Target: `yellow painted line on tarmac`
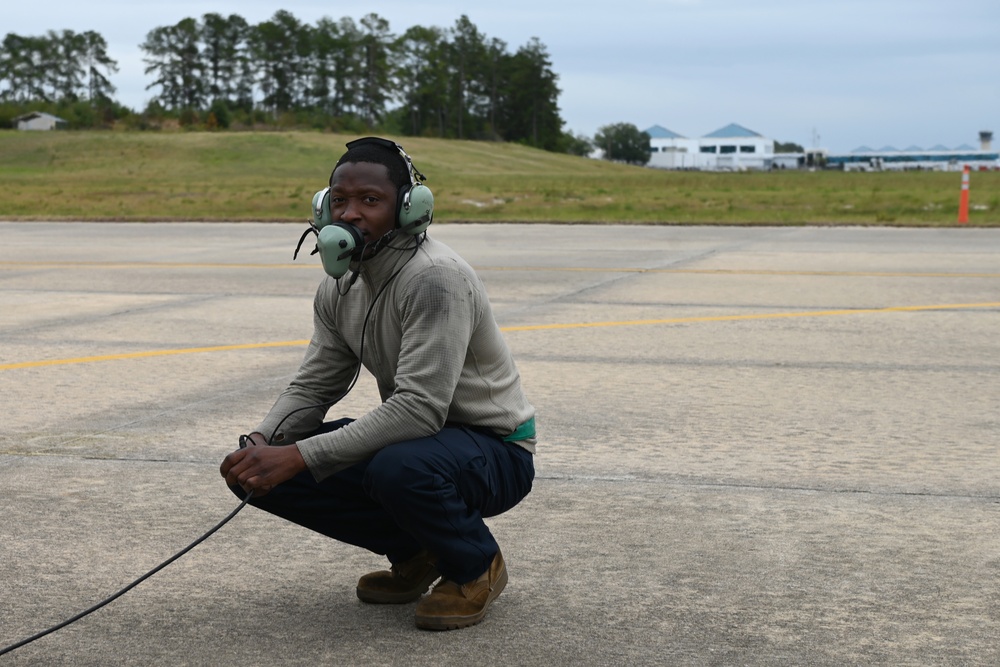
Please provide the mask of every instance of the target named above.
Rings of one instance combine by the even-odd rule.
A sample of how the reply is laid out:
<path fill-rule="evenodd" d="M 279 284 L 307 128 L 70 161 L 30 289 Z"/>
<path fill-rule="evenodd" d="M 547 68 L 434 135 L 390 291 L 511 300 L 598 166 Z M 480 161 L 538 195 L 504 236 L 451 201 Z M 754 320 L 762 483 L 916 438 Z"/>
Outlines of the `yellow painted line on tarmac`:
<path fill-rule="evenodd" d="M 980 272 L 893 272 L 859 271 L 789 270 L 746 269 L 683 269 L 628 267 L 547 267 L 525 266 L 476 266 L 477 271 L 625 273 L 679 274 L 722 275 L 866 277 L 966 278 L 1000 278 L 1000 273 Z M 312 263 L 282 264 L 236 263 L 153 262 L 65 262 L 43 261 L 0 261 L 0 269 L 33 268 L 127 269 L 151 268 L 156 269 L 195 268 L 216 269 L 315 269 L 320 265 Z"/>
<path fill-rule="evenodd" d="M 633 268 L 563 267 L 517 267 L 483 266 L 476 267 L 476 271 L 520 271 L 543 272 L 591 272 L 624 273 L 683 274 L 726 275 L 796 276 L 872 277 L 908 277 L 951 278 L 1000 278 L 1000 273 L 921 272 L 898 272 L 786 270 L 746 269 L 680 269 L 658 268 Z"/>
<path fill-rule="evenodd" d="M 183 262 L 71 262 L 42 261 L 0 261 L 0 269 L 29 268 L 68 268 L 91 269 L 129 269 L 152 268 L 156 269 L 169 268 L 236 268 L 243 269 L 247 268 L 260 269 L 302 269 L 306 268 L 315 269 L 318 264 L 266 264 L 244 263 L 205 263 Z"/>
<path fill-rule="evenodd" d="M 656 319 L 552 324 L 502 327 L 501 331 L 510 332 L 607 327 L 638 326 L 716 322 L 840 316 L 868 314 L 990 308 L 1000 308 L 1000 302 L 924 305 L 863 309 L 852 309 L 737 315 L 703 316 Z M 0 371 L 28 368 L 176 355 L 280 347 L 303 346 L 308 344 L 308 340 L 289 341 L 149 351 L 64 359 L 34 361 L 0 365 Z"/>
<path fill-rule="evenodd" d="M 217 346 L 149 351 L 51 360 L 46 360 L 0 365 L 0 370 L 10 370 L 22 368 L 31 368 L 47 366 L 75 364 L 117 360 L 212 352 L 256 349 L 276 347 L 303 346 L 308 344 L 308 340 Z"/>
<path fill-rule="evenodd" d="M 600 327 L 635 326 L 709 322 L 757 320 L 811 317 L 825 317 L 862 314 L 964 309 L 987 308 L 1000 308 L 1000 302 L 994 303 L 954 304 L 891 307 L 870 309 L 844 309 L 836 310 L 754 314 L 742 315 L 701 316 L 677 318 L 615 321 L 584 323 L 533 325 L 503 328 L 504 332 Z"/>

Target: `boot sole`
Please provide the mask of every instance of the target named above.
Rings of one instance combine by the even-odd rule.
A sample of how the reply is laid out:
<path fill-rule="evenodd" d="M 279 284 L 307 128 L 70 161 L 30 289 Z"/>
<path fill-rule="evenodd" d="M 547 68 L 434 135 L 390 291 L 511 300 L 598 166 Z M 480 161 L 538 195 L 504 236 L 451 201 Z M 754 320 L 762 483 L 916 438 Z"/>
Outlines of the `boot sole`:
<path fill-rule="evenodd" d="M 482 621 L 491 603 L 498 597 L 505 587 L 508 581 L 506 566 L 500 574 L 482 609 L 475 614 L 462 616 L 423 616 L 417 615 L 415 618 L 416 626 L 421 629 L 442 631 L 459 629 L 476 625 Z"/>

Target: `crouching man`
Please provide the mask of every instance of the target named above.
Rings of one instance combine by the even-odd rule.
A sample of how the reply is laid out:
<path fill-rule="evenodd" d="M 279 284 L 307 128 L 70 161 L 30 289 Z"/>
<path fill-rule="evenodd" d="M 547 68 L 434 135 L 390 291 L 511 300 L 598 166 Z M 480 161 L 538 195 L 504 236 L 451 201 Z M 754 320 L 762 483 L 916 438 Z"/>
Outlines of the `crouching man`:
<path fill-rule="evenodd" d="M 342 276 L 328 270 L 314 297 L 314 332 L 298 372 L 260 424 L 220 465 L 227 483 L 240 498 L 252 491 L 251 505 L 323 534 L 388 557 L 389 569 L 361 576 L 356 593 L 364 603 L 400 604 L 418 601 L 414 618 L 419 628 L 445 630 L 478 624 L 508 581 L 503 555 L 483 519 L 509 510 L 529 493 L 534 475 L 534 408 L 526 399 L 512 355 L 495 321 L 485 289 L 475 272 L 458 254 L 426 233 L 432 210 L 414 219 L 410 207 L 423 178 L 401 147 L 384 139 L 366 138 L 351 142 L 336 166 L 315 212 L 315 219 L 341 228 L 356 243 Z M 351 389 L 362 364 L 376 378 L 382 402 L 364 415 L 323 423 L 328 409 Z"/>

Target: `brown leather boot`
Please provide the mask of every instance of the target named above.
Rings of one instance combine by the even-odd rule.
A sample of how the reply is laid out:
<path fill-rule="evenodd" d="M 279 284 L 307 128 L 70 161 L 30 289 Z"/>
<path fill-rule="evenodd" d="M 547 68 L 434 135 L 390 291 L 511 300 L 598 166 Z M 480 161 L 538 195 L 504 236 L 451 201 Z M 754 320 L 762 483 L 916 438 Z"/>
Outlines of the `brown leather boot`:
<path fill-rule="evenodd" d="M 435 566 L 437 560 L 426 551 L 422 551 L 414 557 L 404 562 L 392 565 L 390 570 L 373 572 L 361 577 L 357 585 L 357 597 L 366 603 L 389 604 L 399 604 L 411 602 L 420 598 L 440 576 Z"/>
<path fill-rule="evenodd" d="M 488 570 L 477 579 L 462 585 L 443 579 L 435 586 L 430 595 L 420 601 L 417 606 L 415 619 L 417 627 L 430 630 L 448 630 L 462 628 L 477 624 L 482 621 L 490 604 L 499 596 L 508 581 L 508 577 L 504 560 L 499 550 Z"/>

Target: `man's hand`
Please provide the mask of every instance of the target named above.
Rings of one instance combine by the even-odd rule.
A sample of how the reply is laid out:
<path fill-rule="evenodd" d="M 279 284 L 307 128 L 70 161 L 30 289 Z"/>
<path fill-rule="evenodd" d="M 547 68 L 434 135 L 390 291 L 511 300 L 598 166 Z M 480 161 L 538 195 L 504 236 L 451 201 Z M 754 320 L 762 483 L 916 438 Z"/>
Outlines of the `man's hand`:
<path fill-rule="evenodd" d="M 229 486 L 238 485 L 258 498 L 266 494 L 275 486 L 290 479 L 300 472 L 306 469 L 306 465 L 296 445 L 280 446 L 267 446 L 262 435 L 254 433 L 248 438 L 249 442 L 246 447 L 235 451 L 226 456 L 219 470 Z"/>

